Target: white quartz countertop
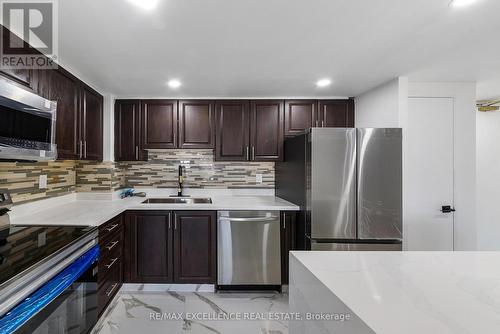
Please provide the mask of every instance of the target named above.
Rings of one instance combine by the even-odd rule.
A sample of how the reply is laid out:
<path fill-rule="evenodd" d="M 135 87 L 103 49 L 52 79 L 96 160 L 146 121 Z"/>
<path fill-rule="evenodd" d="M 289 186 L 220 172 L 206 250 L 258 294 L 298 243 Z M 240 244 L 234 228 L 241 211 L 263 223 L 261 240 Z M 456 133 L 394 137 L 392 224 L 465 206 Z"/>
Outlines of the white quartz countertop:
<path fill-rule="evenodd" d="M 127 210 L 234 210 L 295 211 L 299 209 L 296 205 L 274 196 L 225 195 L 193 196 L 194 197 L 211 197 L 212 204 L 141 204 L 146 198 L 154 198 L 169 197 L 160 195 L 149 196 L 145 198 L 137 197 L 122 199 L 101 199 L 97 200 L 79 199 L 78 195 L 73 194 L 54 199 L 40 201 L 24 205 L 16 206 L 12 209 L 11 218 L 11 224 L 18 225 L 71 225 L 98 226 Z"/>
<path fill-rule="evenodd" d="M 376 333 L 496 333 L 500 332 L 500 252 L 292 252 L 292 256 L 300 263 L 316 278 L 310 282 L 319 282 L 325 286 Z"/>

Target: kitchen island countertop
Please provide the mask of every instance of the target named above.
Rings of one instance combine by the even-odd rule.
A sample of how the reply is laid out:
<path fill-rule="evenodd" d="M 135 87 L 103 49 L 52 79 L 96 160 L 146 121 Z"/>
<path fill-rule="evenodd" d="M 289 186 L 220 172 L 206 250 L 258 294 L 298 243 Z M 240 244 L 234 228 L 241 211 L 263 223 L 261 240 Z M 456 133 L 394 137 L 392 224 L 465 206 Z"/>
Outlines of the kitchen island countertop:
<path fill-rule="evenodd" d="M 305 333 L 377 333 L 381 334 L 390 333 L 496 333 L 500 327 L 500 254 L 496 252 L 292 252 L 290 259 L 290 306 L 292 312 L 309 313 L 333 313 L 350 314 L 351 319 L 347 321 L 317 321 L 293 322 L 290 327 L 290 334 Z"/>

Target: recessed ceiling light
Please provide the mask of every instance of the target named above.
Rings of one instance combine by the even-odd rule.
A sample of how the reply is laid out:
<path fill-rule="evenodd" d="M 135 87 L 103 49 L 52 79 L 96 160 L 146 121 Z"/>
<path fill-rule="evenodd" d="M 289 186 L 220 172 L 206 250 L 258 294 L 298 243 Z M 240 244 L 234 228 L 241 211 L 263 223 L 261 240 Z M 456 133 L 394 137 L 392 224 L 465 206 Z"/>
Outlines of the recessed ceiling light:
<path fill-rule="evenodd" d="M 158 4 L 158 0 L 128 0 L 130 3 L 142 9 L 146 10 L 150 10 L 154 9 L 157 5 Z"/>
<path fill-rule="evenodd" d="M 450 4 L 451 7 L 464 7 L 472 4 L 478 1 L 476 0 L 452 0 Z"/>
<path fill-rule="evenodd" d="M 331 80 L 329 79 L 321 79 L 316 82 L 316 86 L 319 87 L 325 87 L 330 85 L 331 84 Z"/>
<path fill-rule="evenodd" d="M 167 83 L 170 88 L 174 88 L 174 89 L 179 87 L 181 86 L 181 82 L 179 80 L 173 79 L 171 80 L 169 80 L 168 83 Z"/>

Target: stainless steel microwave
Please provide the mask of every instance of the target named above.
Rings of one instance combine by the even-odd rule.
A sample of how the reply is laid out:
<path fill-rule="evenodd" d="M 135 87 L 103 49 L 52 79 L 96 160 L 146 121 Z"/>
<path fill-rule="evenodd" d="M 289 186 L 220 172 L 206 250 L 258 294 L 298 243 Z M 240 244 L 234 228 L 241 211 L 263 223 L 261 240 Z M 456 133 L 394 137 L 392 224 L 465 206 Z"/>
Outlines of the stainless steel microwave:
<path fill-rule="evenodd" d="M 57 106 L 56 102 L 48 100 L 10 83 L 8 81 L 0 79 L 0 160 L 28 160 L 32 161 L 55 160 L 57 157 L 57 148 L 55 143 L 56 119 L 56 112 Z"/>

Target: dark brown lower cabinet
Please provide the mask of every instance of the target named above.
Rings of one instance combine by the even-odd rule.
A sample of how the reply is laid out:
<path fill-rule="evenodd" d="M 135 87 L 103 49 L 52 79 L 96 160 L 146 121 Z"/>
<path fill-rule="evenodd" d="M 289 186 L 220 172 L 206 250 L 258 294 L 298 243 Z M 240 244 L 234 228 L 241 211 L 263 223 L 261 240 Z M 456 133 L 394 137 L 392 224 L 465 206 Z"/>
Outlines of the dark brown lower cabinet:
<path fill-rule="evenodd" d="M 125 257 L 127 260 L 125 266 L 125 281 L 137 283 L 169 283 L 173 281 L 172 230 L 172 213 L 163 211 L 135 211 L 126 214 L 126 218 L 125 231 L 126 235 L 125 246 Z"/>
<path fill-rule="evenodd" d="M 212 211 L 181 211 L 174 213 L 174 281 L 177 283 L 215 283 L 216 261 L 216 213 Z"/>
<path fill-rule="evenodd" d="M 119 290 L 123 282 L 123 262 L 124 264 L 123 251 L 124 231 L 123 226 L 122 215 L 119 215 L 99 227 L 99 242 L 100 254 L 98 262 L 98 290 L 97 294 L 98 302 L 98 314 L 101 314 Z"/>
<path fill-rule="evenodd" d="M 125 282 L 140 283 L 214 283 L 216 268 L 216 214 L 212 211 L 135 211 L 126 213 L 125 235 Z"/>
<path fill-rule="evenodd" d="M 290 251 L 295 249 L 295 232 L 296 212 L 292 211 L 282 211 L 281 214 L 281 261 L 282 284 L 289 284 L 289 251 Z"/>

